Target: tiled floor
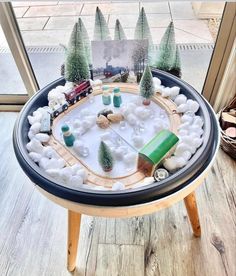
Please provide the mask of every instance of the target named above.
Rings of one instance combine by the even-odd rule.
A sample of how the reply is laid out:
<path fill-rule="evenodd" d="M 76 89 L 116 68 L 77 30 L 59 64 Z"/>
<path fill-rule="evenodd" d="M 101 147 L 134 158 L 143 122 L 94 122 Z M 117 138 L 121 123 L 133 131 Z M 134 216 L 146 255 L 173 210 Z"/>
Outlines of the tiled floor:
<path fill-rule="evenodd" d="M 77 2 L 70 1 L 66 2 L 62 1 L 41 2 L 37 1 L 35 2 L 12 2 L 14 9 L 26 46 L 36 46 L 53 45 L 66 44 L 68 40 L 73 25 L 77 20 L 79 15 L 82 18 L 91 39 L 93 39 L 94 18 L 96 7 L 99 6 L 105 16 L 110 28 L 111 34 L 113 36 L 115 20 L 119 18 L 128 39 L 132 39 L 134 34 L 134 29 L 142 5 L 145 9 L 153 37 L 154 43 L 159 43 L 164 32 L 171 19 L 173 19 L 176 29 L 176 39 L 177 43 L 212 43 L 213 40 L 205 20 L 200 20 L 196 17 L 192 8 L 191 2 L 128 2 L 129 1 L 117 2 L 101 1 L 96 3 L 95 1 Z M 6 46 L 6 41 L 4 44 L 4 39 L 0 39 L 0 46 Z M 0 33 L 0 38 L 4 37 Z"/>

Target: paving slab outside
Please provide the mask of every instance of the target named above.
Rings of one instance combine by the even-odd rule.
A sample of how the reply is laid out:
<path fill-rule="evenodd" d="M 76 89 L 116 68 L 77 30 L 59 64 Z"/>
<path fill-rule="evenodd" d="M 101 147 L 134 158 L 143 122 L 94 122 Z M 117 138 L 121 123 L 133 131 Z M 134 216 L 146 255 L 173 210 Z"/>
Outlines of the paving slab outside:
<path fill-rule="evenodd" d="M 172 19 L 174 23 L 176 36 L 176 42 L 179 44 L 213 44 L 214 41 L 207 24 L 207 20 L 202 20 L 198 19 L 193 10 L 191 2 L 130 2 L 126 1 L 120 2 L 111 2 L 105 1 L 95 2 L 51 1 L 43 2 L 39 1 L 33 2 L 26 2 L 20 1 L 16 2 L 12 2 L 17 19 L 26 47 L 38 47 L 42 49 L 46 46 L 56 47 L 62 44 L 66 45 L 75 22 L 81 17 L 86 27 L 91 40 L 93 39 L 93 32 L 96 6 L 99 6 L 107 21 L 112 37 L 114 33 L 115 20 L 119 18 L 128 39 L 134 38 L 134 31 L 139 12 L 143 6 L 146 12 L 154 43 L 159 44 L 166 28 Z M 212 47 L 201 47 L 197 49 L 180 50 L 183 72 L 183 79 L 189 82 L 197 89 L 201 91 L 209 63 L 212 52 Z M 64 55 L 62 51 L 51 53 L 43 52 L 29 52 L 30 58 L 41 86 L 60 76 L 59 73 L 60 66 L 64 59 Z M 9 53 L 0 53 L 1 57 L 0 72 L 0 81 L 2 82 L 2 77 L 7 75 L 5 66 L 7 66 L 9 72 L 17 70 L 14 61 Z M 0 50 L 9 46 L 0 27 Z M 23 82 L 22 87 L 19 85 L 10 90 L 18 93 L 24 93 Z M 2 87 L 0 93 L 7 93 L 8 88 L 6 83 L 6 88 Z"/>

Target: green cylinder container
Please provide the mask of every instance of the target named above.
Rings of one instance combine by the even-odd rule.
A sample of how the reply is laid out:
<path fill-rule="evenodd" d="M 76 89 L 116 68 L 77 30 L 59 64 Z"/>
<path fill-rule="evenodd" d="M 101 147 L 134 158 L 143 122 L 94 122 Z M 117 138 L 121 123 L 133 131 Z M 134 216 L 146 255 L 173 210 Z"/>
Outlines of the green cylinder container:
<path fill-rule="evenodd" d="M 113 97 L 113 103 L 114 107 L 120 107 L 121 103 L 122 103 L 122 99 L 120 93 L 120 89 L 121 88 L 117 87 L 113 89 L 114 94 Z"/>
<path fill-rule="evenodd" d="M 175 134 L 168 130 L 162 130 L 139 151 L 139 155 L 144 159 L 148 161 L 152 164 L 155 165 L 159 163 L 164 157 L 176 144 L 179 140 L 179 139 Z"/>

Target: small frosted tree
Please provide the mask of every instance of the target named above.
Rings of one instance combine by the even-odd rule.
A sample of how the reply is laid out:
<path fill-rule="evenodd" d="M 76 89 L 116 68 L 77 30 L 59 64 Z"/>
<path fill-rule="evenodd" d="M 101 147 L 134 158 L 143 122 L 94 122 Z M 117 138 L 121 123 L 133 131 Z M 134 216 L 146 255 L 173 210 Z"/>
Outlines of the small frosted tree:
<path fill-rule="evenodd" d="M 81 18 L 78 19 L 78 24 L 80 32 L 81 32 L 84 46 L 85 53 L 87 61 L 87 62 L 90 66 L 92 64 L 91 51 L 91 45 L 87 30 L 86 29 L 83 22 Z"/>
<path fill-rule="evenodd" d="M 142 7 L 141 11 L 140 11 L 138 19 L 136 24 L 134 36 L 134 39 L 142 40 L 144 39 L 148 39 L 149 45 L 150 46 L 154 45 L 153 44 L 152 38 L 148 22 L 146 14 L 144 8 Z"/>
<path fill-rule="evenodd" d="M 180 58 L 179 49 L 176 47 L 175 57 L 173 65 L 171 68 L 169 72 L 174 75 L 178 77 L 181 77 L 182 74 L 181 69 L 181 62 Z"/>
<path fill-rule="evenodd" d="M 112 154 L 108 146 L 102 141 L 101 142 L 99 147 L 98 158 L 99 163 L 104 171 L 108 171 L 107 172 L 112 170 L 114 161 L 113 160 Z"/>
<path fill-rule="evenodd" d="M 145 68 L 145 69 L 140 82 L 140 94 L 144 99 L 143 104 L 145 105 L 149 105 L 150 103 L 150 99 L 154 94 L 154 87 L 152 74 L 149 66 L 147 65 Z"/>
<path fill-rule="evenodd" d="M 176 50 L 175 37 L 174 27 L 173 22 L 170 22 L 161 40 L 160 45 L 160 50 L 157 61 L 155 65 L 155 67 L 159 69 L 165 71 L 170 71 L 175 61 Z"/>
<path fill-rule="evenodd" d="M 65 69 L 65 78 L 67 81 L 76 82 L 80 82 L 84 80 L 89 78 L 89 70 L 87 61 L 85 55 L 84 47 L 83 42 L 82 35 L 79 29 L 78 23 L 75 23 L 69 42 L 66 54 Z"/>
<path fill-rule="evenodd" d="M 115 27 L 114 36 L 114 40 L 123 40 L 127 39 L 122 26 L 120 23 L 120 22 L 117 18 L 116 20 Z"/>
<path fill-rule="evenodd" d="M 109 29 L 106 21 L 99 7 L 97 7 L 96 10 L 95 19 L 94 36 L 94 40 L 99 41 L 107 40 L 111 40 Z"/>

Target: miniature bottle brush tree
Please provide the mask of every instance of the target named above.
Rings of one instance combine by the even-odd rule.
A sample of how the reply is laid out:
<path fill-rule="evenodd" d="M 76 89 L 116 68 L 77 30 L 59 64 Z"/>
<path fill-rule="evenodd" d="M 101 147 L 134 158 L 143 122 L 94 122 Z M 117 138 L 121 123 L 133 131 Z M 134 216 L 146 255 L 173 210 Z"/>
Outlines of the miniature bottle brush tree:
<path fill-rule="evenodd" d="M 78 23 L 75 23 L 70 39 L 69 44 L 67 49 L 65 67 L 65 78 L 67 81 L 76 82 L 80 82 L 84 80 L 89 78 L 89 69 L 85 53 L 82 35 L 81 31 L 80 31 Z"/>
<path fill-rule="evenodd" d="M 125 40 L 127 39 L 122 26 L 120 23 L 120 22 L 117 18 L 116 20 L 115 27 L 114 36 L 114 40 Z"/>
<path fill-rule="evenodd" d="M 140 95 L 144 98 L 143 103 L 145 105 L 149 105 L 150 103 L 150 99 L 154 94 L 154 87 L 152 74 L 149 66 L 147 65 L 145 68 L 143 75 L 140 82 Z"/>
<path fill-rule="evenodd" d="M 80 19 L 79 17 L 78 22 L 79 29 L 82 35 L 82 38 L 84 46 L 85 54 L 87 61 L 88 65 L 91 66 L 92 64 L 91 49 L 91 45 L 87 30 L 86 29 L 83 22 L 81 18 Z"/>
<path fill-rule="evenodd" d="M 113 167 L 113 159 L 112 154 L 108 146 L 102 141 L 101 142 L 99 147 L 98 158 L 99 164 L 101 165 L 102 169 L 106 172 L 111 171 Z"/>
<path fill-rule="evenodd" d="M 155 67 L 159 69 L 173 74 L 179 77 L 181 76 L 181 68 L 179 52 L 176 46 L 175 39 L 175 35 L 173 22 L 170 22 L 170 23 L 165 32 L 161 40 L 160 46 L 160 50 L 157 61 L 154 65 L 155 65 Z"/>
<path fill-rule="evenodd" d="M 94 35 L 94 40 L 99 41 L 107 40 L 111 40 L 109 29 L 106 21 L 100 9 L 97 6 L 96 11 L 95 18 Z"/>

